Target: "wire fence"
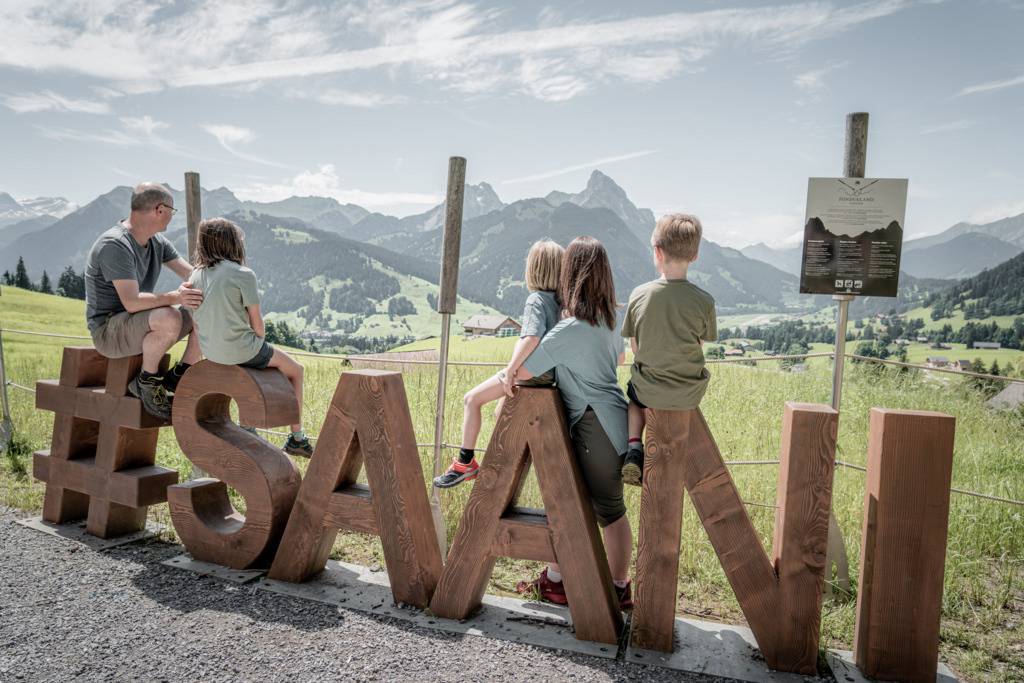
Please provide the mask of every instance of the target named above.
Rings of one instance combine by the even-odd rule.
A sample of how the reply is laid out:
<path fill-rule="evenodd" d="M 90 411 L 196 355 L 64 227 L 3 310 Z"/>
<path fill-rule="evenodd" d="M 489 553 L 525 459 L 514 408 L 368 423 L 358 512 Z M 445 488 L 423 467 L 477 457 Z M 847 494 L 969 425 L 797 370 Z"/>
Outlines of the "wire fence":
<path fill-rule="evenodd" d="M 856 361 L 874 363 L 902 368 L 1014 383 L 1024 383 L 1024 378 L 1017 378 L 882 359 L 847 353 L 843 357 Z M 392 359 L 363 354 L 323 354 L 295 351 L 289 351 L 290 355 L 342 362 L 352 361 L 393 365 L 438 365 L 441 361 L 428 359 Z M 768 361 L 802 360 L 813 358 L 834 358 L 834 353 L 820 352 L 805 354 L 772 355 L 716 359 L 707 359 L 706 363 L 724 364 L 735 363 L 746 364 Z M 1024 501 L 951 487 L 951 493 L 1016 506 L 1024 507 Z M 43 337 L 92 341 L 88 336 L 41 332 L 0 327 L 0 334 L 7 333 Z M 726 465 L 739 466 L 778 465 L 780 460 L 753 459 L 749 460 L 724 460 Z M 485 367 L 506 367 L 502 362 L 448 361 L 448 366 Z M 836 459 L 837 466 L 865 473 L 867 467 Z M 34 395 L 35 390 L 7 379 L 5 385 Z M 276 436 L 289 436 L 288 432 L 258 428 L 257 431 Z M 776 505 L 747 501 L 743 501 L 746 505 L 775 509 Z M 441 447 L 450 450 L 458 450 L 460 446 L 442 442 Z M 417 448 L 433 448 L 434 443 L 416 443 Z M 317 435 L 308 435 L 311 441 L 317 441 Z M 481 455 L 485 455 L 487 451 L 480 450 Z"/>

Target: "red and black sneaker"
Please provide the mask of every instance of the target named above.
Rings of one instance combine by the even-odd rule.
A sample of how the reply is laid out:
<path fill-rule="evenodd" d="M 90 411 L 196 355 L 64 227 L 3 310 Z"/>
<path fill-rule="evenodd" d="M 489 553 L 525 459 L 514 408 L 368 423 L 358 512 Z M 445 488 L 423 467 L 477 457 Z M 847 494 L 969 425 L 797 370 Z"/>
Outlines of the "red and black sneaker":
<path fill-rule="evenodd" d="M 568 601 L 562 581 L 556 582 L 548 578 L 548 571 L 546 567 L 538 577 L 531 582 L 521 581 L 517 584 L 516 589 L 518 593 L 525 593 L 529 591 L 535 591 L 541 600 L 561 605 L 567 605 Z"/>
<path fill-rule="evenodd" d="M 626 585 L 620 588 L 618 585 L 614 586 L 617 597 L 619 601 L 620 609 L 624 611 L 632 610 L 633 606 L 633 602 L 631 594 L 631 581 L 627 580 Z"/>
<path fill-rule="evenodd" d="M 479 465 L 474 458 L 469 464 L 460 463 L 457 458 L 445 473 L 433 479 L 433 486 L 440 488 L 448 488 L 453 487 L 465 481 L 475 479 L 478 473 Z"/>

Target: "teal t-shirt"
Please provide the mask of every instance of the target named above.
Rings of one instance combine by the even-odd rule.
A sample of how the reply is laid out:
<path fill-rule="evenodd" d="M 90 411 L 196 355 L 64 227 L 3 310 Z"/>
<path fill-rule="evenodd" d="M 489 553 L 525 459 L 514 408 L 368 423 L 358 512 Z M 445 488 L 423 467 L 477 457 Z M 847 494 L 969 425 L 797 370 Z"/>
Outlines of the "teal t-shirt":
<path fill-rule="evenodd" d="M 203 303 L 192 313 L 198 330 L 200 348 L 205 358 L 223 364 L 239 364 L 251 360 L 260 351 L 264 340 L 256 335 L 250 323 L 246 306 L 260 303 L 255 272 L 234 262 L 224 260 L 211 267 L 194 269 L 189 281 L 202 291 L 204 296 Z"/>
<path fill-rule="evenodd" d="M 556 297 L 554 292 L 544 290 L 532 291 L 526 300 L 524 309 L 520 337 L 531 336 L 542 337 L 557 324 L 560 312 Z"/>
<path fill-rule="evenodd" d="M 589 407 L 593 409 L 602 427 L 619 454 L 626 453 L 628 440 L 627 417 L 627 402 L 619 385 L 616 371 L 619 357 L 623 349 L 622 340 L 616 332 L 604 326 L 595 326 L 571 316 L 558 322 L 543 338 L 538 346 L 522 365 L 535 377 L 555 368 L 557 384 L 569 415 L 570 431 Z"/>

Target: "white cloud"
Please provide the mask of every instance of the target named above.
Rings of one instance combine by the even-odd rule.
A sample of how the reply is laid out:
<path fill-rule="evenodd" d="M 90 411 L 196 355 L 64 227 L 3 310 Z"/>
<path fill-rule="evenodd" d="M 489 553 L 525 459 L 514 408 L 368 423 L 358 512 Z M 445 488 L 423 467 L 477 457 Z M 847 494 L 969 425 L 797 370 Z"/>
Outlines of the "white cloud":
<path fill-rule="evenodd" d="M 928 126 L 921 129 L 920 134 L 925 135 L 963 130 L 974 127 L 978 121 L 965 119 L 963 120 L 958 120 L 945 123 Z"/>
<path fill-rule="evenodd" d="M 849 62 L 840 62 L 830 64 L 821 68 L 804 72 L 796 75 L 794 79 L 794 86 L 805 92 L 811 93 L 815 93 L 825 89 L 825 76 L 838 69 L 845 67 Z"/>
<path fill-rule="evenodd" d="M 215 138 L 221 147 L 233 155 L 243 160 L 279 168 L 289 168 L 287 165 L 260 157 L 237 149 L 236 145 L 244 145 L 254 140 L 256 136 L 252 130 L 239 126 L 228 124 L 200 124 L 201 128 Z"/>
<path fill-rule="evenodd" d="M 304 99 L 310 99 L 326 105 L 355 107 L 360 108 L 374 108 L 407 102 L 408 98 L 401 95 L 391 95 L 380 93 L 364 91 L 355 91 L 335 89 L 326 89 L 318 92 L 293 92 L 292 95 Z"/>
<path fill-rule="evenodd" d="M 985 82 L 965 87 L 956 94 L 957 97 L 979 93 L 995 91 L 1020 85 L 1024 85 L 1024 74 L 1010 79 Z"/>
<path fill-rule="evenodd" d="M 317 196 L 332 197 L 343 203 L 353 203 L 366 207 L 425 206 L 433 206 L 443 201 L 443 196 L 427 193 L 397 192 L 377 192 L 343 187 L 334 165 L 330 164 L 323 164 L 312 170 L 305 170 L 291 178 L 275 183 L 256 183 L 234 190 L 239 199 L 259 201 L 277 201 L 293 196 Z"/>
<path fill-rule="evenodd" d="M 105 114 L 111 112 L 108 103 L 84 99 L 77 99 L 69 98 L 49 90 L 39 92 L 10 95 L 4 96 L 4 104 L 10 109 L 18 113 L 30 113 L 46 111 L 63 111 L 96 114 Z"/>
<path fill-rule="evenodd" d="M 643 150 L 635 152 L 593 160 L 569 166 L 502 181 L 502 184 L 511 184 L 537 181 L 568 174 L 576 171 L 590 169 L 632 159 L 638 158 L 654 154 L 658 150 Z"/>
<path fill-rule="evenodd" d="M 982 224 L 989 223 L 1020 214 L 1024 214 L 1024 200 L 1012 201 L 1000 202 L 979 208 L 970 214 L 968 221 L 975 224 Z"/>
<path fill-rule="evenodd" d="M 344 5 L 304 6 L 296 0 L 283 4 L 269 0 L 229 0 L 191 6 L 175 15 L 164 7 L 127 0 L 70 3 L 58 0 L 39 0 L 31 13 L 20 6 L 0 10 L 0 22 L 5 24 L 5 41 L 0 47 L 0 64 L 45 71 L 66 70 L 103 79 L 120 92 L 137 93 L 169 87 L 238 85 L 387 68 L 394 79 L 408 69 L 413 77 L 466 93 L 518 90 L 547 101 L 564 101 L 604 83 L 657 83 L 695 66 L 725 43 L 749 43 L 768 53 L 790 53 L 810 41 L 820 41 L 864 23 L 903 10 L 911 0 L 870 0 L 849 6 L 823 2 L 668 13 L 626 19 L 565 21 L 557 12 L 541 12 L 535 26 L 513 30 L 497 24 L 505 12 L 454 0 L 411 0 L 393 5 L 375 0 Z M 379 106 L 379 99 L 348 94 L 334 98 L 350 106 Z"/>
<path fill-rule="evenodd" d="M 145 115 L 141 117 L 121 117 L 120 120 L 123 126 L 129 130 L 138 132 L 148 137 L 153 137 L 159 131 L 169 128 L 169 123 L 153 119 L 150 115 Z"/>

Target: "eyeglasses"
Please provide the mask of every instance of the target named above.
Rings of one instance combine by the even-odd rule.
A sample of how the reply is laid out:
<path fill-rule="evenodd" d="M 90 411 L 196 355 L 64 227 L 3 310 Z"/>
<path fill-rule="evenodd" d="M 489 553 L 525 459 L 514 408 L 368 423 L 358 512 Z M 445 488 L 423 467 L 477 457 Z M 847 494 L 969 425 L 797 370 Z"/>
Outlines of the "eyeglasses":
<path fill-rule="evenodd" d="M 158 204 L 155 208 L 159 209 L 161 207 L 168 209 L 170 211 L 172 216 L 177 212 L 177 209 L 173 207 L 166 204 L 160 203 L 162 204 Z"/>

